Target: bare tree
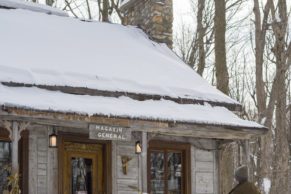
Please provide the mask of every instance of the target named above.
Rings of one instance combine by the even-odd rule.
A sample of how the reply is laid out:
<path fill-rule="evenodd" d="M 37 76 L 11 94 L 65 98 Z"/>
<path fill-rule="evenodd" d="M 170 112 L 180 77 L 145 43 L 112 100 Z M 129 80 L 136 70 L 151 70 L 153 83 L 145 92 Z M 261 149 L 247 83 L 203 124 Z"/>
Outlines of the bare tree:
<path fill-rule="evenodd" d="M 288 38 L 287 27 L 288 23 L 287 4 L 285 0 L 278 0 L 276 7 L 273 0 L 268 0 L 265 5 L 263 12 L 263 20 L 261 17 L 258 0 L 254 0 L 254 7 L 256 36 L 256 96 L 259 119 L 264 125 L 271 129 L 269 133 L 260 139 L 259 157 L 258 164 L 258 180 L 262 190 L 264 186 L 263 182 L 265 178 L 272 179 L 272 184 L 271 193 L 277 193 L 288 194 L 288 168 L 289 150 L 287 136 L 287 123 L 286 112 L 287 108 L 286 103 L 286 98 L 287 92 L 286 87 L 286 75 L 289 67 L 290 53 L 291 52 L 290 43 L 286 42 Z M 270 90 L 263 76 L 264 66 L 264 61 L 268 60 L 276 65 L 275 74 Z M 266 57 L 264 59 L 264 53 L 267 53 Z M 271 14 L 272 18 L 268 18 Z M 275 121 L 274 118 L 274 112 L 275 114 Z"/>
<path fill-rule="evenodd" d="M 267 106 L 266 104 L 267 98 L 265 90 L 265 84 L 263 78 L 263 70 L 264 56 L 266 44 L 266 35 L 268 28 L 268 21 L 270 10 L 270 5 L 272 1 L 268 0 L 263 11 L 263 19 L 261 19 L 261 15 L 260 8 L 258 0 L 254 0 L 255 29 L 255 48 L 256 70 L 256 98 L 258 113 L 258 121 L 264 124 L 270 128 L 272 124 L 272 119 L 273 111 L 274 107 L 272 106 L 273 102 L 270 102 L 268 110 L 268 117 L 267 114 Z M 272 134 L 270 130 L 267 135 L 259 139 L 260 147 L 259 151 L 258 170 L 258 179 L 261 190 L 264 188 L 263 182 L 264 178 L 271 178 L 271 169 L 270 169 L 272 158 Z M 263 118 L 265 121 L 262 122 Z"/>
<path fill-rule="evenodd" d="M 87 19 L 91 20 L 94 19 L 105 22 L 112 22 L 112 18 L 118 18 L 117 22 L 123 23 L 123 16 L 120 11 L 119 6 L 120 5 L 119 0 L 98 0 L 94 1 L 84 0 L 63 0 L 65 4 L 65 6 L 63 9 L 73 14 L 75 17 L 83 19 Z M 45 0 L 48 1 L 56 1 L 54 0 Z"/>
<path fill-rule="evenodd" d="M 272 30 L 275 38 L 275 42 L 272 51 L 276 59 L 276 76 L 273 85 L 277 87 L 276 96 L 276 109 L 275 113 L 276 123 L 274 143 L 274 147 L 273 174 L 273 178 L 272 182 L 271 193 L 277 193 L 288 194 L 288 171 L 289 149 L 287 137 L 287 117 L 286 119 L 287 111 L 286 113 L 287 107 L 286 103 L 287 99 L 286 74 L 290 64 L 291 50 L 291 43 L 286 42 L 288 33 L 287 30 L 288 23 L 287 4 L 286 0 L 278 0 L 276 8 L 273 1 L 271 5 L 272 21 Z"/>

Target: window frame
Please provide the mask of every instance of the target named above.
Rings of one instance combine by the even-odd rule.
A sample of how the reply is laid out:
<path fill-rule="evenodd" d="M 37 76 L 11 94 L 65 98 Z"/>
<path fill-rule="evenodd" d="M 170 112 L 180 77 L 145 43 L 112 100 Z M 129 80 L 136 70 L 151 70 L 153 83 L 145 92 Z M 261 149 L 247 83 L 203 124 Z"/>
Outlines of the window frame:
<path fill-rule="evenodd" d="M 184 194 L 191 194 L 191 151 L 191 147 L 189 143 L 172 142 L 157 140 L 153 140 L 149 142 L 149 145 L 147 155 L 147 172 L 148 192 L 151 193 L 151 183 L 151 153 L 156 152 L 163 152 L 165 155 L 164 159 L 166 162 L 168 155 L 169 152 L 180 153 L 182 154 L 182 162 L 181 160 L 182 168 L 182 189 L 181 193 Z M 165 194 L 167 194 L 168 190 L 168 185 L 166 180 L 164 180 L 165 182 L 165 190 Z M 164 176 L 166 177 L 168 174 L 167 165 L 165 165 L 165 169 Z"/>

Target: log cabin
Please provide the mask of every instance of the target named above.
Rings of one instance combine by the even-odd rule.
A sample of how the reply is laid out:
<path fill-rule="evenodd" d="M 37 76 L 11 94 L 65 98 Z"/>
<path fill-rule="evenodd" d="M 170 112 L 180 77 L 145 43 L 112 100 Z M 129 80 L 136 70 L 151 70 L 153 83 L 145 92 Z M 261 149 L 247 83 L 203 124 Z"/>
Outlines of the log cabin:
<path fill-rule="evenodd" d="M 173 42 L 172 37 L 173 9 L 172 0 L 122 0 L 121 9 L 125 17 L 125 25 L 88 21 L 73 18 L 63 11 L 47 6 L 14 0 L 0 0 L 0 162 L 0 194 L 5 188 L 5 181 L 8 175 L 2 172 L 6 163 L 11 163 L 13 173 L 19 173 L 22 194 L 147 194 L 217 194 L 219 190 L 219 166 L 217 153 L 221 144 L 238 140 L 245 140 L 265 134 L 268 129 L 254 122 L 241 119 L 237 114 L 241 111 L 241 105 L 212 86 L 171 51 Z"/>

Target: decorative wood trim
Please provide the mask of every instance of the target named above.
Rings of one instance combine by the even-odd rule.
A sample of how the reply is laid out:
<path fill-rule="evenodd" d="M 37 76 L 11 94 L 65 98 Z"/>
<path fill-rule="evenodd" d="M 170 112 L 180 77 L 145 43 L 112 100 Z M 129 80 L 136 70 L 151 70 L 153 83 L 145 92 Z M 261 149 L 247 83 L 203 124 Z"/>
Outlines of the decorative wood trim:
<path fill-rule="evenodd" d="M 9 135 L 9 131 L 7 129 L 3 128 L 0 127 L 0 141 L 10 141 Z"/>
<path fill-rule="evenodd" d="M 147 159 L 148 159 L 147 165 L 148 171 L 147 170 L 148 176 L 148 183 L 150 183 L 150 155 L 151 151 L 158 150 L 160 150 L 165 151 L 165 150 L 169 151 L 173 150 L 174 151 L 181 151 L 182 153 L 182 162 L 184 166 L 183 171 L 184 177 L 184 185 L 181 186 L 183 187 L 182 192 L 184 194 L 191 194 L 191 146 L 189 143 L 171 142 L 157 140 L 153 140 L 149 142 L 148 155 Z M 148 192 L 150 192 L 150 184 L 148 184 Z"/>
<path fill-rule="evenodd" d="M 63 191 L 63 167 L 64 161 L 62 156 L 64 156 L 64 142 L 67 141 L 76 143 L 97 144 L 102 144 L 104 149 L 103 156 L 104 161 L 103 164 L 104 171 L 103 172 L 105 193 L 112 194 L 112 185 L 111 187 L 112 181 L 112 169 L 111 160 L 112 156 L 111 143 L 110 141 L 98 141 L 89 139 L 89 138 L 88 134 L 70 133 L 58 131 L 58 143 L 59 141 L 58 148 L 58 167 L 59 187 L 59 194 L 65 193 Z"/>
<path fill-rule="evenodd" d="M 241 111 L 243 107 L 239 104 L 231 103 L 219 102 L 204 100 L 185 98 L 176 98 L 168 96 L 154 95 L 146 94 L 134 93 L 130 92 L 112 91 L 100 90 L 83 87 L 60 86 L 41 85 L 37 84 L 29 84 L 13 82 L 1 82 L 3 85 L 11 87 L 35 87 L 52 91 L 60 91 L 64 93 L 71 94 L 83 95 L 98 96 L 111 97 L 115 97 L 117 98 L 122 96 L 126 96 L 135 100 L 143 101 L 146 100 L 163 100 L 161 99 L 173 101 L 179 104 L 202 104 L 207 103 L 213 106 L 221 106 L 226 107 L 231 110 L 234 111 Z"/>

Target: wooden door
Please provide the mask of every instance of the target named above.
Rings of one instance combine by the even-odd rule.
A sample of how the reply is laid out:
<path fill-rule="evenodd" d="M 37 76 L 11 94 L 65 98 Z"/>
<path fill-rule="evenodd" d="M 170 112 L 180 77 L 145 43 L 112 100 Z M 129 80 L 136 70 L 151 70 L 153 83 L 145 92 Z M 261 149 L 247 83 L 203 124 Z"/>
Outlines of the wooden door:
<path fill-rule="evenodd" d="M 104 186 L 103 152 L 103 145 L 99 144 L 91 144 L 68 142 L 64 142 L 63 168 L 63 188 L 64 194 L 104 194 Z"/>

